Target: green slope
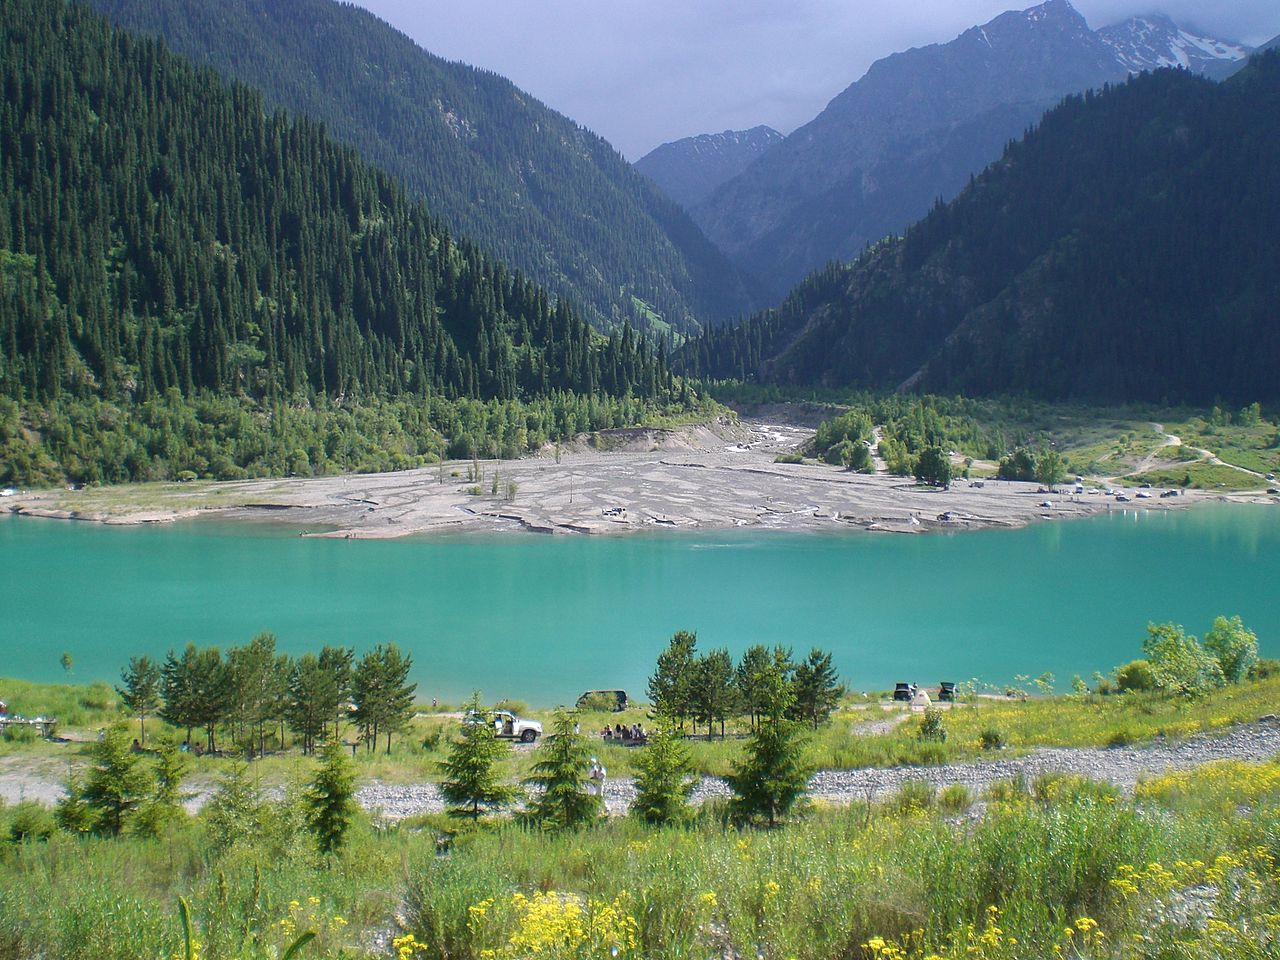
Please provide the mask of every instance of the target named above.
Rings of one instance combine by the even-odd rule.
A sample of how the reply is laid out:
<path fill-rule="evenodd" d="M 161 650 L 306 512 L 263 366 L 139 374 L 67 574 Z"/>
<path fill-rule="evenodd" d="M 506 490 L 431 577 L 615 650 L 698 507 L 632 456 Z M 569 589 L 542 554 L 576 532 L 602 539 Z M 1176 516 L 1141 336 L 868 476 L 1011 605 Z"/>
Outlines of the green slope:
<path fill-rule="evenodd" d="M 432 409 L 438 429 L 457 437 L 464 427 L 448 426 L 460 401 L 554 402 L 563 414 L 576 394 L 594 396 L 618 417 L 634 417 L 637 404 L 662 403 L 677 392 L 661 357 L 627 327 L 603 344 L 573 308 L 452 237 L 392 179 L 328 137 L 320 124 L 266 111 L 259 93 L 192 66 L 155 41 L 116 30 L 94 12 L 54 0 L 3 0 L 0 59 L 5 95 L 0 114 L 0 399 L 0 479 L 14 476 L 22 445 L 61 436 L 69 450 L 78 434 L 104 429 L 103 420 L 160 419 L 157 405 L 184 415 L 183 403 L 230 398 L 241 407 L 210 410 L 213 433 L 249 405 L 268 423 L 251 427 L 269 438 L 284 408 L 399 402 Z M 165 427 L 158 423 L 150 448 L 111 454 L 111 464 L 68 466 L 69 458 L 54 455 L 70 473 L 106 479 L 146 476 L 157 459 L 180 472 L 183 452 L 164 449 Z M 568 430 L 579 419 L 542 409 L 536 435 Z M 66 404 L 80 402 L 82 423 L 67 425 Z M 26 409 L 31 428 L 18 436 L 19 411 Z M 204 463 L 192 472 L 235 475 Z"/>
<path fill-rule="evenodd" d="M 649 311 L 633 308 L 632 297 L 649 305 L 661 319 L 655 330 L 696 331 L 702 323 L 741 314 L 750 306 L 741 278 L 686 215 L 639 174 L 605 141 L 548 108 L 501 76 L 435 57 L 365 10 L 328 0 L 88 0 L 127 29 L 162 35 L 177 52 L 262 90 L 269 102 L 323 121 L 332 134 L 399 179 L 453 230 L 560 295 L 568 295 L 603 330 L 628 319 L 645 326 Z"/>
<path fill-rule="evenodd" d="M 716 331 L 688 345 L 681 358 L 688 368 L 709 376 L 880 388 L 907 386 L 972 394 L 1015 393 L 1042 397 L 1208 403 L 1220 398 L 1234 402 L 1280 399 L 1274 364 L 1280 356 L 1280 329 L 1275 322 L 1280 296 L 1280 154 L 1280 56 L 1272 52 L 1221 86 L 1176 70 L 1144 75 L 1097 95 L 1068 98 L 949 205 L 941 205 L 900 239 L 885 241 L 848 266 L 833 266 L 803 283 L 780 309 L 755 317 L 739 330 Z"/>

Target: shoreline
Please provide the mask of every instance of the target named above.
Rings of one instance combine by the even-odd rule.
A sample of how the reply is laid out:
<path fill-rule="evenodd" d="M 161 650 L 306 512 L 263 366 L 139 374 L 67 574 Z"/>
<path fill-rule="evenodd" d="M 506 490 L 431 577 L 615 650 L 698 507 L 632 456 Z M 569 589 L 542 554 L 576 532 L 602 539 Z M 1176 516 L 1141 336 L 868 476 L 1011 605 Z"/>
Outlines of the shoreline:
<path fill-rule="evenodd" d="M 304 537 L 378 539 L 446 533 L 503 532 L 555 535 L 626 535 L 649 530 L 723 530 L 844 531 L 915 533 L 1022 527 L 1032 523 L 1122 511 L 1181 509 L 1204 502 L 1277 503 L 1268 494 L 1182 491 L 1179 496 L 1118 502 L 1104 494 L 1045 493 L 1035 482 L 957 480 L 946 491 L 885 473 L 855 474 L 831 465 L 777 463 L 774 458 L 803 446 L 813 431 L 791 424 L 721 418 L 713 422 L 676 428 L 632 428 L 606 431 L 514 461 L 449 461 L 443 465 L 385 474 L 348 474 L 328 477 L 143 484 L 15 494 L 0 509 L 20 516 L 122 525 L 156 524 L 209 517 L 231 522 L 280 524 Z"/>

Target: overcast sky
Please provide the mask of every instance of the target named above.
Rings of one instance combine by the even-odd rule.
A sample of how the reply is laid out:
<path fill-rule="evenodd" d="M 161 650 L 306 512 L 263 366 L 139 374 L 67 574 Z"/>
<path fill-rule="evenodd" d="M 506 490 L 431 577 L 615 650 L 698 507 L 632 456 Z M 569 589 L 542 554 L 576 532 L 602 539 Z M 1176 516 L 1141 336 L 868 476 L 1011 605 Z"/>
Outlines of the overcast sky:
<path fill-rule="evenodd" d="M 1033 5 L 1009 0 L 356 0 L 434 53 L 499 72 L 548 104 L 609 140 L 632 161 L 662 142 L 694 134 L 769 124 L 785 134 L 815 116 L 835 94 L 861 76 L 875 59 L 906 48 L 944 41 L 1009 9 Z M 1161 10 L 1181 24 L 1217 37 L 1256 45 L 1280 33 L 1280 2 L 1269 0 L 1076 0 L 1075 5 L 1095 29 L 1137 14 Z"/>

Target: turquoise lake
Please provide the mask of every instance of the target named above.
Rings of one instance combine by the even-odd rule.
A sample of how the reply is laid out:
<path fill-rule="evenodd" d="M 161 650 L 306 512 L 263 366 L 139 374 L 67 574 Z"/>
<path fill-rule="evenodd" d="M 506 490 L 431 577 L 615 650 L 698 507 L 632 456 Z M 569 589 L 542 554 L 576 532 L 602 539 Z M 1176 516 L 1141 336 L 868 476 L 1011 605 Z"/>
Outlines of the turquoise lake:
<path fill-rule="evenodd" d="M 737 531 L 600 538 L 498 534 L 374 541 L 300 539 L 293 530 L 203 520 L 163 526 L 123 527 L 0 517 L 0 676 L 61 680 L 60 654 L 72 653 L 75 680 L 115 679 L 131 654 L 160 655 L 189 641 L 231 647 L 266 629 L 276 634 L 282 650 L 296 654 L 329 643 L 365 648 L 391 640 L 412 651 L 420 698 L 456 701 L 478 687 L 489 701 L 505 696 L 543 705 L 572 700 L 583 689 L 621 687 L 641 696 L 656 655 L 675 629 L 695 630 L 702 648 L 726 646 L 736 655 L 751 643 L 787 644 L 803 655 L 813 644 L 833 651 L 844 682 L 857 689 L 883 688 L 898 680 L 981 679 L 1002 684 L 1018 674 L 1055 673 L 1063 690 L 1076 672 L 1086 677 L 1138 656 L 1147 621 L 1175 621 L 1201 636 L 1217 613 L 1240 614 L 1261 638 L 1263 655 L 1280 656 L 1280 511 L 1267 507 L 1212 505 L 1185 511 L 1128 512 L 1012 530 L 910 536 L 848 532 L 827 535 Z"/>

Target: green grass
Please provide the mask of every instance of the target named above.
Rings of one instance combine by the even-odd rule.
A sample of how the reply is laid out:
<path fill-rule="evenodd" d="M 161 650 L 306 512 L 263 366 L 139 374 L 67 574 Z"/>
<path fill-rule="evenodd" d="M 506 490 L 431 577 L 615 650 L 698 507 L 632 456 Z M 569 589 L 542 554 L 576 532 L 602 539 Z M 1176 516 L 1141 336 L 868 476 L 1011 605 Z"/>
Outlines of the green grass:
<path fill-rule="evenodd" d="M 1150 483 L 1153 487 L 1180 488 L 1187 486 L 1195 489 L 1232 491 L 1245 490 L 1256 490 L 1266 486 L 1266 481 L 1230 466 L 1213 464 L 1202 461 L 1170 467 L 1163 467 L 1123 477 L 1124 482 L 1133 484 Z M 1186 484 L 1188 476 L 1191 482 Z"/>
<path fill-rule="evenodd" d="M 459 835 L 445 856 L 437 850 L 435 831 L 406 826 L 376 831 L 360 818 L 342 852 L 331 860 L 319 856 L 290 806 L 280 805 L 264 827 L 231 838 L 214 836 L 202 819 L 179 821 L 157 840 L 76 838 L 56 833 L 46 842 L 0 843 L 0 957 L 110 960 L 181 955 L 177 897 L 190 901 L 204 959 L 273 958 L 303 929 L 319 933 L 302 957 L 388 956 L 390 938 L 412 932 L 422 958 L 591 957 L 671 957 L 753 956 L 805 960 L 881 957 L 862 947 L 876 938 L 985 960 L 1064 955 L 1106 958 L 1273 956 L 1270 950 L 1249 951 L 1250 938 L 1270 936 L 1263 918 L 1280 910 L 1280 883 L 1270 859 L 1280 854 L 1280 762 L 1258 764 L 1221 764 L 1144 783 L 1134 801 L 1080 778 L 1055 777 L 991 791 L 967 817 L 955 818 L 973 799 L 908 788 L 880 804 L 813 809 L 772 831 L 744 829 L 724 823 L 715 804 L 688 828 L 650 828 L 625 818 L 561 836 L 501 823 Z M 573 911 L 585 912 L 598 943 L 557 922 Z M 560 930 L 560 943 L 537 951 L 512 946 Z M 1185 904 L 1199 901 L 1214 912 L 1212 936 Z M 0 808 L 0 836 L 6 836 L 19 811 Z M 1094 922 L 1107 934 L 1101 939 L 1088 935 Z"/>
<path fill-rule="evenodd" d="M 6 701 L 10 713 L 29 717 L 42 716 L 59 718 L 61 728 L 95 728 L 109 724 L 121 716 L 119 700 L 113 688 L 106 683 L 97 682 L 86 685 L 69 684 L 41 684 L 10 678 L 0 678 L 0 700 Z"/>

